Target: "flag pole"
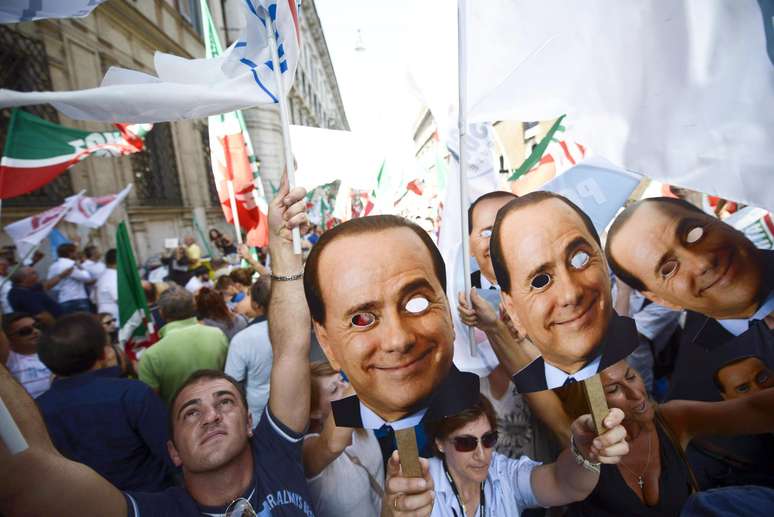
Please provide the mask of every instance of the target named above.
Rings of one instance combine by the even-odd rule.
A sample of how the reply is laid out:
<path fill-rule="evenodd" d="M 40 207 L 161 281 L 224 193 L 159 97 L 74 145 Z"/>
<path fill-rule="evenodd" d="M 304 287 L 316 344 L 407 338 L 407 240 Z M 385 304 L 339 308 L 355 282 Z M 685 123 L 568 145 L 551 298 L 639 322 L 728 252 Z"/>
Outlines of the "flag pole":
<path fill-rule="evenodd" d="M 469 249 L 468 220 L 467 208 L 469 204 L 467 173 L 467 154 L 465 149 L 467 130 L 467 66 L 466 21 L 467 16 L 466 7 L 466 0 L 458 0 L 458 92 L 459 96 L 458 109 L 459 151 L 460 212 L 462 245 L 463 273 L 464 279 L 465 295 L 468 305 L 472 307 L 470 299 L 471 283 L 471 277 Z M 468 327 L 468 339 L 471 356 L 478 356 L 474 339 L 472 327 Z"/>
<path fill-rule="evenodd" d="M 242 240 L 237 207 L 236 202 L 234 185 L 233 180 L 233 166 L 231 158 L 230 147 L 228 139 L 228 134 L 224 134 L 224 146 L 225 161 L 227 180 L 227 188 L 232 216 L 232 222 L 234 226 L 238 244 L 242 244 Z M 221 114 L 221 122 L 224 123 L 225 116 Z"/>
<path fill-rule="evenodd" d="M 284 145 L 285 159 L 289 189 L 295 187 L 295 167 L 291 145 L 289 130 L 289 117 L 286 96 L 284 92 L 283 80 L 278 53 L 278 47 L 275 34 L 273 21 L 270 16 L 266 16 L 266 28 L 272 59 L 274 76 L 277 87 L 277 96 L 279 107 Z M 295 254 L 299 255 L 302 253 L 301 244 L 300 231 L 298 227 L 294 227 L 292 231 L 293 249 Z"/>

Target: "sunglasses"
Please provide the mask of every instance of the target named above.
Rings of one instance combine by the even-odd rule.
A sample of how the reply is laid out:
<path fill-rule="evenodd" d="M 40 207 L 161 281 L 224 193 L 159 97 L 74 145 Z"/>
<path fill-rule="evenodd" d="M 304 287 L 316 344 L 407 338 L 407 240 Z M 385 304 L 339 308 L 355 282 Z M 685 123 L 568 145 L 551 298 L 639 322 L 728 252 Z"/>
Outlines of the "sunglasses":
<path fill-rule="evenodd" d="M 479 441 L 479 438 L 468 435 L 461 435 L 453 438 L 454 448 L 459 452 L 470 452 L 476 449 Z M 480 437 L 480 439 L 482 446 L 487 449 L 492 448 L 497 443 L 498 437 L 498 431 L 489 431 Z"/>
<path fill-rule="evenodd" d="M 248 499 L 243 498 L 238 498 L 231 503 L 227 508 L 224 514 L 224 517 L 257 517 L 257 514 Z"/>
<path fill-rule="evenodd" d="M 107 319 L 102 321 L 103 325 L 107 325 L 114 324 L 116 321 L 116 319 Z"/>
<path fill-rule="evenodd" d="M 31 335 L 36 331 L 40 329 L 41 328 L 37 325 L 34 325 L 25 327 L 19 329 L 11 334 L 17 336 L 26 337 Z"/>

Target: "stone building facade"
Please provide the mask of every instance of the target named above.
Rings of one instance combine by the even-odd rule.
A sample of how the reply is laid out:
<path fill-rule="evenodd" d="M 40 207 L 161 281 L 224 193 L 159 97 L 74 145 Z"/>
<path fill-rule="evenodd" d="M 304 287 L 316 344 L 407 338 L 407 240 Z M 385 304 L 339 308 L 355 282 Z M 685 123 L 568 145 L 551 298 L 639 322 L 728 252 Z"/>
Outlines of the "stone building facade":
<path fill-rule="evenodd" d="M 135 187 L 127 200 L 101 229 L 88 233 L 61 222 L 59 228 L 71 237 L 80 234 L 104 249 L 115 246 L 115 227 L 122 219 L 128 222 L 138 261 L 142 262 L 163 251 L 164 239 L 194 235 L 203 246 L 207 228 L 216 227 L 233 235 L 233 229 L 227 226 L 218 203 L 210 171 L 206 119 L 156 124 L 146 139 L 147 151 L 130 156 L 115 158 L 90 157 L 75 166 L 44 188 L 18 198 L 2 201 L 1 226 L 61 203 L 67 195 L 85 190 L 87 195 L 94 196 L 117 192 L 131 181 Z M 48 20 L 0 26 L 0 87 L 21 90 L 68 90 L 95 87 L 111 65 L 153 73 L 153 55 L 156 50 L 186 57 L 203 57 L 199 0 L 112 0 L 102 4 L 87 17 L 78 19 Z M 321 26 L 312 0 L 305 0 L 301 17 L 304 54 L 292 93 L 295 122 L 324 127 L 347 128 L 347 123 Z M 284 164 L 278 109 L 274 106 L 246 109 L 245 116 L 257 156 L 261 162 L 261 172 L 266 192 L 270 195 Z M 112 129 L 108 124 L 74 121 L 47 105 L 23 108 L 37 115 L 63 125 L 87 130 L 104 131 Z M 227 34 L 224 15 L 235 6 L 224 0 L 208 0 L 217 25 Z M 10 111 L 0 112 L 0 146 L 4 141 Z M 10 243 L 3 231 L 0 244 Z M 308 80 L 313 73 L 316 81 Z"/>

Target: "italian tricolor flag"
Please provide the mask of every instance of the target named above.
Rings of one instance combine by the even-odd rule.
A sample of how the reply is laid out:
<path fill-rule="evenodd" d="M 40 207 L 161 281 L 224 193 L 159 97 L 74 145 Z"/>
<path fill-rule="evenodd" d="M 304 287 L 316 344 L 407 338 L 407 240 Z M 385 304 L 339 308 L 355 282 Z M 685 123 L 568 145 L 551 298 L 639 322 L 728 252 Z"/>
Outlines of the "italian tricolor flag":
<path fill-rule="evenodd" d="M 5 144 L 0 162 L 0 199 L 7 199 L 26 194 L 45 185 L 72 166 L 88 156 L 118 156 L 138 152 L 144 149 L 143 137 L 152 128 L 151 124 L 126 125 L 117 123 L 117 131 L 93 132 L 65 127 L 45 120 L 21 110 L 14 109 L 12 113 Z"/>

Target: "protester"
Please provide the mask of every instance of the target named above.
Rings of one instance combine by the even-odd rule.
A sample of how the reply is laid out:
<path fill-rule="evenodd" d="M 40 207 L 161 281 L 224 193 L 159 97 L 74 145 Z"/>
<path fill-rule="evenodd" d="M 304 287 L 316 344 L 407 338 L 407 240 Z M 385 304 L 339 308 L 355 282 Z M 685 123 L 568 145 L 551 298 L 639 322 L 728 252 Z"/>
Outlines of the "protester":
<path fill-rule="evenodd" d="M 222 275 L 215 281 L 215 289 L 219 292 L 230 311 L 234 311 L 238 303 L 246 297 L 245 292 L 239 289 L 238 285 L 227 275 Z"/>
<path fill-rule="evenodd" d="M 118 322 L 115 316 L 108 312 L 104 312 L 97 315 L 100 322 L 106 334 L 108 339 L 111 344 L 118 344 Z"/>
<path fill-rule="evenodd" d="M 91 309 L 87 295 L 86 285 L 94 282 L 96 279 L 76 261 L 77 251 L 75 244 L 68 243 L 60 245 L 57 249 L 58 258 L 49 269 L 47 280 L 53 283 L 47 284 L 47 288 L 55 292 L 63 313 L 82 311 L 89 312 Z"/>
<path fill-rule="evenodd" d="M 512 200 L 499 211 L 493 229 L 491 244 L 491 259 L 498 283 L 502 290 L 502 303 L 519 335 L 528 337 L 542 355 L 520 370 L 511 369 L 514 383 L 521 393 L 551 389 L 590 377 L 629 355 L 638 345 L 636 326 L 631 319 L 619 316 L 613 311 L 610 276 L 597 233 L 589 217 L 567 198 L 550 192 L 537 191 Z"/>
<path fill-rule="evenodd" d="M 245 329 L 236 334 L 231 340 L 225 366 L 225 372 L 244 386 L 249 410 L 255 425 L 259 422 L 269 398 L 271 370 L 273 359 L 272 345 L 269 336 L 269 325 L 266 315 L 269 303 L 271 286 L 269 277 L 260 277 L 250 288 L 251 294 L 250 298 L 253 310 L 256 316 Z"/>
<path fill-rule="evenodd" d="M 234 282 L 234 286 L 237 292 L 232 299 L 234 303 L 233 308 L 234 312 L 241 314 L 249 319 L 253 319 L 257 316 L 252 309 L 252 303 L 250 297 L 250 286 L 252 285 L 253 271 L 247 268 L 238 268 L 230 271 L 229 278 Z M 241 292 L 243 296 L 238 295 Z"/>
<path fill-rule="evenodd" d="M 105 367 L 106 358 L 114 352 L 100 323 L 92 314 L 75 313 L 61 317 L 53 327 L 45 332 L 40 341 L 39 352 L 41 359 L 57 376 L 50 389 L 37 400 L 53 444 L 66 458 L 89 466 L 121 490 L 159 491 L 174 485 L 174 472 L 166 451 L 168 415 L 164 404 L 148 386 L 139 381 L 120 378 L 121 367 Z"/>
<path fill-rule="evenodd" d="M 165 323 L 161 316 L 158 304 L 158 298 L 163 292 L 169 288 L 169 284 L 163 282 L 153 283 L 145 280 L 141 282 L 148 306 L 149 311 L 153 319 L 154 328 L 159 329 L 163 327 Z"/>
<path fill-rule="evenodd" d="M 587 499 L 571 507 L 570 515 L 609 516 L 629 515 L 634 516 L 677 515 L 687 499 L 698 487 L 690 467 L 685 458 L 685 449 L 694 437 L 713 435 L 730 435 L 774 432 L 774 390 L 768 390 L 740 399 L 711 403 L 674 400 L 657 406 L 650 401 L 639 373 L 622 361 L 600 373 L 609 408 L 618 408 L 625 414 L 624 425 L 631 452 L 617 465 L 603 465 L 599 483 Z"/>
<path fill-rule="evenodd" d="M 511 459 L 492 451 L 497 439 L 496 416 L 490 401 L 480 394 L 477 404 L 463 412 L 447 417 L 428 429 L 437 455 L 430 462 L 430 473 L 434 482 L 436 494 L 432 516 L 488 515 L 502 517 L 518 516 L 525 508 L 559 506 L 584 499 L 593 489 L 599 478 L 600 464 L 616 464 L 627 454 L 626 433 L 620 423 L 624 416 L 620 410 L 613 409 L 604 421 L 606 431 L 598 437 L 590 414 L 576 419 L 571 425 L 572 441 L 571 448 L 562 452 L 555 463 L 542 465 L 524 456 L 518 459 Z M 400 508 L 400 499 L 394 504 Z"/>
<path fill-rule="evenodd" d="M 83 269 L 87 271 L 91 275 L 92 279 L 99 279 L 104 272 L 107 266 L 107 264 L 100 262 L 101 254 L 97 246 L 93 245 L 89 245 L 84 248 L 83 253 L 85 257 L 81 265 Z"/>
<path fill-rule="evenodd" d="M 189 262 L 185 246 L 177 246 L 169 257 L 162 257 L 162 263 L 168 264 L 169 272 L 169 279 L 183 288 L 187 283 L 191 276 L 189 272 Z"/>
<path fill-rule="evenodd" d="M 118 307 L 118 289 L 117 266 L 117 253 L 115 248 L 111 248 L 105 255 L 105 270 L 97 281 L 95 289 L 97 310 L 100 313 L 106 312 L 112 314 L 116 320 L 119 316 Z"/>
<path fill-rule="evenodd" d="M 332 517 L 348 515 L 362 515 L 375 516 L 379 515 L 384 493 L 384 466 L 380 445 L 372 430 L 337 427 L 332 417 L 330 402 L 344 397 L 351 388 L 326 361 L 311 364 L 311 426 L 314 432 L 305 437 L 303 449 L 304 467 L 312 498 L 318 517 Z"/>
<path fill-rule="evenodd" d="M 210 240 L 220 251 L 223 257 L 237 254 L 237 249 L 233 242 L 233 240 L 223 235 L 220 231 L 215 228 L 211 228 L 209 231 L 209 236 Z"/>
<path fill-rule="evenodd" d="M 10 279 L 10 262 L 4 257 L 0 257 L 0 309 L 3 314 L 8 314 L 14 311 L 10 304 L 8 296 L 13 285 Z"/>
<path fill-rule="evenodd" d="M 245 317 L 240 314 L 233 313 L 228 308 L 219 292 L 209 287 L 203 287 L 197 291 L 195 296 L 197 315 L 202 324 L 220 329 L 225 334 L 228 341 L 237 333 L 244 329 L 248 323 Z"/>
<path fill-rule="evenodd" d="M 192 271 L 193 274 L 185 285 L 185 289 L 195 295 L 198 293 L 201 288 L 205 287 L 212 288 L 213 284 L 209 277 L 209 270 L 204 266 L 200 266 Z"/>
<path fill-rule="evenodd" d="M 7 341 L 0 342 L 0 361 L 33 398 L 37 398 L 48 390 L 51 384 L 52 373 L 45 364 L 41 362 L 38 353 L 38 347 L 41 334 L 36 320 L 29 314 L 17 312 L 4 316 L 2 322 Z"/>
<path fill-rule="evenodd" d="M 270 273 L 268 269 L 258 260 L 254 257 L 249 247 L 245 244 L 239 244 L 239 255 L 249 264 L 253 271 L 261 275 L 269 275 Z"/>
<path fill-rule="evenodd" d="M 185 254 L 188 260 L 189 271 L 196 271 L 201 265 L 201 250 L 194 238 L 190 234 L 184 238 Z"/>
<path fill-rule="evenodd" d="M 216 281 L 223 277 L 228 275 L 231 271 L 232 267 L 227 261 L 221 258 L 215 258 L 211 260 L 212 277 Z"/>
<path fill-rule="evenodd" d="M 272 373 L 272 387 L 269 404 L 259 425 L 253 430 L 244 397 L 234 381 L 221 372 L 204 371 L 192 376 L 184 383 L 172 401 L 170 417 L 172 439 L 167 446 L 173 462 L 182 469 L 184 487 L 171 488 L 161 493 L 121 492 L 91 470 L 58 456 L 51 445 L 34 404 L 0 366 L 0 399 L 9 401 L 9 409 L 29 444 L 30 452 L 13 456 L 0 447 L 0 512 L 30 515 L 55 515 L 70 517 L 225 514 L 240 515 L 313 516 L 301 460 L 301 440 L 309 415 L 309 319 L 300 282 L 278 281 L 281 285 L 273 288 L 270 314 L 280 311 L 271 330 L 276 353 Z M 306 223 L 302 188 L 288 193 L 286 180 L 269 208 L 270 246 L 277 274 L 285 277 L 301 269 L 300 257 L 292 253 L 291 228 Z M 405 478 L 396 478 L 400 489 L 411 482 Z M 53 492 L 57 497 L 44 497 Z"/>
<path fill-rule="evenodd" d="M 159 306 L 162 318 L 168 323 L 159 330 L 160 340 L 141 354 L 138 370 L 139 378 L 157 392 L 170 408 L 174 394 L 192 373 L 201 369 L 223 370 L 228 346 L 226 336 L 218 329 L 198 324 L 193 295 L 182 288 L 174 287 L 165 291 L 159 298 Z"/>
<path fill-rule="evenodd" d="M 56 317 L 63 313 L 59 304 L 46 293 L 44 287 L 39 281 L 38 273 L 31 267 L 24 266 L 19 268 L 10 277 L 13 286 L 9 292 L 8 299 L 12 309 L 16 312 L 26 313 L 30 314 L 43 324 L 47 326 L 53 324 Z"/>

